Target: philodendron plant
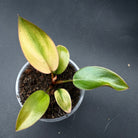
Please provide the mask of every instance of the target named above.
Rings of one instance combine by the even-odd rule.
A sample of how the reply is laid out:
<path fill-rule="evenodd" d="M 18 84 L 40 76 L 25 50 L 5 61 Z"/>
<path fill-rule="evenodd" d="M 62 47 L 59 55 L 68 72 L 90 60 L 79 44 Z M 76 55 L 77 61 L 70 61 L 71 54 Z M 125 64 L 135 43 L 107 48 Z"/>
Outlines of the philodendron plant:
<path fill-rule="evenodd" d="M 81 69 L 77 71 L 74 75 L 72 80 L 58 80 L 57 82 L 57 75 L 63 73 L 67 67 L 69 63 L 69 51 L 65 47 L 61 45 L 55 46 L 54 42 L 52 40 L 45 32 L 35 25 L 23 18 L 19 16 L 18 17 L 18 32 L 20 44 L 23 52 L 26 58 L 33 67 L 39 71 L 45 74 L 51 74 L 52 84 L 55 85 L 63 83 L 73 82 L 73 83 L 76 87 L 80 89 L 89 90 L 102 86 L 108 86 L 118 91 L 120 91 L 128 89 L 128 85 L 126 83 L 119 75 L 112 71 L 103 67 L 95 66 L 88 66 Z M 50 85 L 46 92 L 42 90 L 38 90 L 29 96 L 25 102 L 19 113 L 16 124 L 16 131 L 22 130 L 29 127 L 39 120 L 41 118 L 48 108 L 50 102 L 50 98 L 49 94 L 52 88 Z M 71 98 L 67 90 L 61 88 L 56 90 L 55 89 L 54 96 L 55 98 L 57 103 L 61 109 L 67 113 L 70 113 L 72 108 Z"/>

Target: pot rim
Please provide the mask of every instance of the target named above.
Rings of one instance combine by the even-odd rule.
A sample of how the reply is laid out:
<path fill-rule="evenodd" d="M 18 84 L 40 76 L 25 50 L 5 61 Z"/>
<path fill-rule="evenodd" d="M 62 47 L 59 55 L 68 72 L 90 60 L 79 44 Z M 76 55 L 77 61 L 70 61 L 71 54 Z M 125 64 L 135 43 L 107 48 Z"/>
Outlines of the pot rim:
<path fill-rule="evenodd" d="M 83 100 L 85 92 L 85 90 L 81 90 L 80 88 L 80 97 L 78 102 L 71 112 L 72 113 L 66 114 L 63 116 L 57 118 L 51 119 L 40 119 L 40 121 L 49 122 L 57 122 L 65 119 L 69 117 L 75 112 L 76 112 L 79 107 L 81 104 Z M 15 87 L 16 97 L 18 101 L 18 102 L 22 108 L 22 106 L 23 106 L 20 99 L 19 90 L 19 85 L 20 77 L 23 72 L 26 68 L 26 66 L 30 64 L 29 62 L 26 62 L 20 70 L 17 76 Z M 71 64 L 75 67 L 76 71 L 80 69 L 79 68 L 70 58 L 69 63 Z"/>

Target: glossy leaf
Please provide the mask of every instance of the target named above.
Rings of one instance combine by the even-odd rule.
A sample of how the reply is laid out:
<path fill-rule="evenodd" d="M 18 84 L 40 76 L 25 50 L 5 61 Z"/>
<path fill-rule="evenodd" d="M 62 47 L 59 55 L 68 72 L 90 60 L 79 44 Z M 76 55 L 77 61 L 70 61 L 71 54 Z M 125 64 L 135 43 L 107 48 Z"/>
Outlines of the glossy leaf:
<path fill-rule="evenodd" d="M 71 98 L 69 94 L 65 89 L 61 88 L 61 89 L 56 90 L 54 94 L 57 104 L 59 105 L 61 109 L 67 113 L 70 113 L 71 111 L 72 106 L 71 102 Z"/>
<path fill-rule="evenodd" d="M 50 101 L 49 95 L 44 92 L 45 91 L 39 90 L 38 90 L 28 97 L 28 98 L 25 102 L 18 115 L 18 117 L 16 123 L 16 131 L 21 131 L 19 130 L 25 129 L 29 127 L 39 120 L 46 111 L 49 105 Z"/>
<path fill-rule="evenodd" d="M 18 32 L 20 44 L 23 52 L 26 58 L 30 63 L 33 67 L 40 71 L 40 72 L 48 74 L 57 69 L 59 61 L 58 53 L 56 47 L 54 43 L 48 35 L 42 30 L 35 25 L 23 18 L 19 16 L 18 19 Z"/>
<path fill-rule="evenodd" d="M 89 67 L 85 67 L 76 72 L 73 77 L 73 84 L 77 87 L 81 89 L 85 89 L 87 90 L 96 88 L 102 86 L 108 86 L 113 88 L 114 89 L 119 91 L 128 89 L 128 85 L 126 83 L 119 75 L 112 71 L 108 69 L 102 67 L 94 66 L 87 66 Z"/>
<path fill-rule="evenodd" d="M 59 65 L 57 69 L 54 73 L 57 74 L 62 74 L 60 73 L 64 72 L 68 65 L 69 61 L 69 56 L 70 58 L 69 51 L 67 50 L 68 49 L 61 45 L 58 45 L 57 48 L 59 56 Z"/>

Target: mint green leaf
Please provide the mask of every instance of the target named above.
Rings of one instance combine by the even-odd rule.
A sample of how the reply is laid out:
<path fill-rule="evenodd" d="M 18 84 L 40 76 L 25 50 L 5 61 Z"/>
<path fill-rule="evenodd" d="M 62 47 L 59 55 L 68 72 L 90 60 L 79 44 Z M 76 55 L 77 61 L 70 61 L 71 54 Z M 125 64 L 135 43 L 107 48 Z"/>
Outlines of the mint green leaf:
<path fill-rule="evenodd" d="M 71 98 L 69 94 L 65 89 L 61 88 L 61 89 L 56 90 L 54 94 L 57 104 L 59 105 L 61 109 L 67 113 L 70 113 L 71 111 L 72 106 L 71 102 Z"/>
<path fill-rule="evenodd" d="M 58 45 L 57 48 L 59 56 L 59 64 L 57 70 L 53 73 L 58 74 L 62 74 L 60 73 L 64 72 L 68 65 L 69 61 L 69 56 L 70 58 L 69 51 L 67 50 L 68 49 L 61 45 Z"/>
<path fill-rule="evenodd" d="M 39 90 L 38 90 L 28 97 L 28 98 L 25 102 L 18 115 L 18 117 L 16 123 L 16 131 L 19 131 L 25 129 L 29 127 L 39 120 L 46 111 L 49 105 L 50 101 L 49 95 L 44 92 L 45 91 Z"/>
<path fill-rule="evenodd" d="M 87 66 L 89 67 L 85 67 L 76 72 L 73 77 L 73 84 L 77 87 L 81 89 L 83 89 L 87 90 L 96 88 L 102 86 L 107 86 L 111 87 L 116 90 L 119 91 L 128 89 L 128 85 L 126 83 L 119 75 L 112 71 L 108 69 L 102 67 L 94 66 Z"/>

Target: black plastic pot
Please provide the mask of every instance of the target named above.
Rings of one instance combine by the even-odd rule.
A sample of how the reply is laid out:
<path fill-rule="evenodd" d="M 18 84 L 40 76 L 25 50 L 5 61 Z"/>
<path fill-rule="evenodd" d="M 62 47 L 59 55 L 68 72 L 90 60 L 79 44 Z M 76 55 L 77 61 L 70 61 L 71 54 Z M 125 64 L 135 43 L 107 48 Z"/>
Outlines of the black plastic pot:
<path fill-rule="evenodd" d="M 80 90 L 80 97 L 78 102 L 71 112 L 71 113 L 65 115 L 58 118 L 50 119 L 40 119 L 40 121 L 49 122 L 55 122 L 63 120 L 67 118 L 73 114 L 79 107 L 83 100 L 85 92 L 84 90 Z M 26 68 L 29 64 L 29 62 L 25 63 L 25 64 L 21 69 L 18 74 L 16 81 L 15 89 L 16 93 L 16 96 L 19 103 L 21 107 L 23 106 L 20 99 L 19 90 L 19 81 L 22 74 Z M 70 60 L 70 64 L 74 66 L 76 70 L 76 71 L 80 69 L 79 68 L 72 60 Z"/>

